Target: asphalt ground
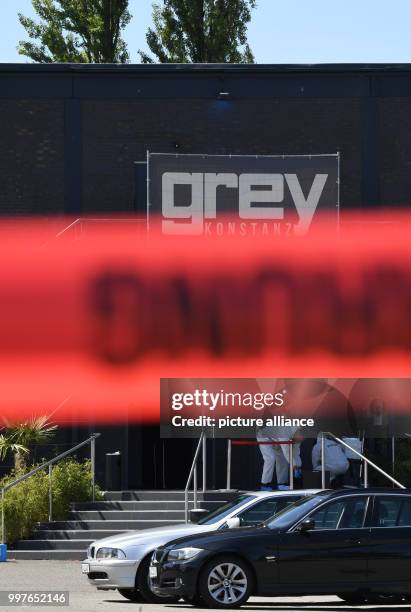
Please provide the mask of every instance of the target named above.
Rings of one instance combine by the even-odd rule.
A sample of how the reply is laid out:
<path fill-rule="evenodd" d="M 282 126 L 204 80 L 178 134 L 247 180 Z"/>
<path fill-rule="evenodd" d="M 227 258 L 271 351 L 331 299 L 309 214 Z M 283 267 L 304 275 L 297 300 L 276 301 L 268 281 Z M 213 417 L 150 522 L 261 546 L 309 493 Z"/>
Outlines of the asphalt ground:
<path fill-rule="evenodd" d="M 41 591 L 60 590 L 69 591 L 69 606 L 50 607 L 30 606 L 31 607 L 1 605 L 0 610 L 34 610 L 43 611 L 50 609 L 113 612 L 173 612 L 195 610 L 184 602 L 174 605 L 142 604 L 129 602 L 116 591 L 98 591 L 88 583 L 87 579 L 81 574 L 80 563 L 76 561 L 38 561 L 12 560 L 0 564 L 0 591 Z M 335 597 L 317 597 L 275 597 L 265 598 L 253 597 L 240 609 L 258 611 L 288 612 L 300 610 L 307 612 L 343 612 L 356 609 L 374 610 L 380 612 L 384 609 L 394 610 L 398 609 L 411 611 L 411 605 L 391 606 L 387 608 L 372 605 L 351 607 Z"/>

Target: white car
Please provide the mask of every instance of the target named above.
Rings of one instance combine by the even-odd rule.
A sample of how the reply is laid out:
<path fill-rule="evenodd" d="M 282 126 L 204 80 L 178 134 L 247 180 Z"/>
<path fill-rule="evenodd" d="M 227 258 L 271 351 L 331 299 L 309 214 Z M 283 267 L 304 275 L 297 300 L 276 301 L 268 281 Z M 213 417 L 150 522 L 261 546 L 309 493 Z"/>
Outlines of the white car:
<path fill-rule="evenodd" d="M 161 597 L 152 592 L 149 585 L 149 569 L 151 554 L 158 547 L 180 537 L 242 526 L 252 526 L 262 522 L 302 497 L 315 494 L 318 490 L 289 490 L 287 491 L 260 492 L 247 492 L 228 502 L 208 514 L 197 523 L 187 523 L 137 531 L 132 531 L 95 541 L 89 547 L 86 560 L 82 561 L 82 573 L 86 575 L 90 583 L 102 590 L 118 589 L 123 596 L 132 601 L 145 601 L 155 603 L 172 603 L 176 599 Z"/>

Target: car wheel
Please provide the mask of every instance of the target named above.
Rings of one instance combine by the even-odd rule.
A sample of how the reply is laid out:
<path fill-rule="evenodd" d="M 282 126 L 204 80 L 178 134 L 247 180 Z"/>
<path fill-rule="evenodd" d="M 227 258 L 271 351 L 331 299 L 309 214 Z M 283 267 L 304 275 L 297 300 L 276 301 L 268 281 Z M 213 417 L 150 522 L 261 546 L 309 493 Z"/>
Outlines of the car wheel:
<path fill-rule="evenodd" d="M 199 592 L 206 605 L 212 608 L 235 608 L 240 606 L 247 601 L 252 591 L 253 583 L 253 577 L 251 572 L 246 563 L 236 557 L 224 556 L 213 560 L 206 564 L 201 573 L 199 583 Z"/>
<path fill-rule="evenodd" d="M 162 603 L 166 604 L 177 603 L 181 597 L 177 596 L 159 596 L 151 590 L 149 577 L 150 555 L 143 559 L 139 567 L 136 578 L 136 587 L 142 596 L 143 599 L 148 603 Z"/>
<path fill-rule="evenodd" d="M 130 601 L 139 603 L 145 601 L 140 593 L 137 589 L 118 589 L 118 592 L 124 597 Z"/>

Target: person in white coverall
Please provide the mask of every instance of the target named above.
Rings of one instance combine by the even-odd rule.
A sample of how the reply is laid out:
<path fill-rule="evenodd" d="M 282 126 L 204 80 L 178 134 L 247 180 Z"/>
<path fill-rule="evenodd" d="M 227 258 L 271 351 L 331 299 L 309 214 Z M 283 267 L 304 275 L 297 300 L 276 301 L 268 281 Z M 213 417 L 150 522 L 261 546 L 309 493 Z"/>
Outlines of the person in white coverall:
<path fill-rule="evenodd" d="M 338 476 L 341 476 L 347 472 L 349 468 L 349 463 L 343 447 L 337 442 L 329 438 L 325 437 L 325 471 L 330 472 L 330 483 Z M 321 452 L 321 443 L 322 435 L 318 434 L 317 441 L 312 450 L 312 459 L 313 471 L 321 471 L 322 461 Z"/>
<path fill-rule="evenodd" d="M 272 490 L 272 481 L 275 467 L 276 471 L 277 485 L 280 490 L 289 488 L 289 445 L 285 444 L 278 445 L 270 444 L 259 444 L 259 448 L 264 461 L 261 482 L 261 490 Z M 262 427 L 257 429 L 257 442 L 269 442 L 288 441 L 292 439 L 298 428 L 287 426 L 279 427 Z M 296 442 L 293 446 L 293 468 L 301 468 L 300 448 L 300 444 Z"/>

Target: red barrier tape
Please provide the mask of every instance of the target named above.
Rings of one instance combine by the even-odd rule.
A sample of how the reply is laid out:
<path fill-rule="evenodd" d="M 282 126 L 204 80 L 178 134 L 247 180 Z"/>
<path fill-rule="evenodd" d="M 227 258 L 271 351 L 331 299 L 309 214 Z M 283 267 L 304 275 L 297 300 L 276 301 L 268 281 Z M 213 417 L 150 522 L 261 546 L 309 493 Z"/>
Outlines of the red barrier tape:
<path fill-rule="evenodd" d="M 258 441 L 236 440 L 232 440 L 231 443 L 235 446 L 241 446 L 268 445 L 291 445 L 295 443 L 295 442 L 291 440 L 289 441 Z"/>
<path fill-rule="evenodd" d="M 3 262 L 0 289 L 0 414 L 9 418 L 54 413 L 58 422 L 158 421 L 159 404 L 159 377 L 235 377 L 390 377 L 409 376 L 411 369 L 411 267 L 410 216 L 402 215 L 394 227 L 381 223 L 358 230 L 354 225 L 339 238 L 325 225 L 304 239 L 233 239 L 165 238 L 152 233 L 150 239 L 139 237 L 135 228 L 106 226 L 74 242 L 66 233 L 56 239 L 47 234 L 43 222 L 6 224 L 0 227 L 0 255 Z"/>

